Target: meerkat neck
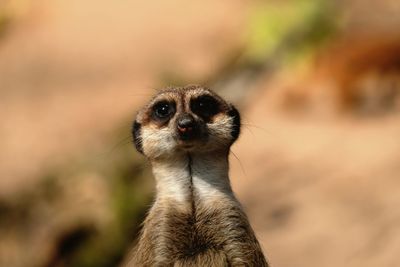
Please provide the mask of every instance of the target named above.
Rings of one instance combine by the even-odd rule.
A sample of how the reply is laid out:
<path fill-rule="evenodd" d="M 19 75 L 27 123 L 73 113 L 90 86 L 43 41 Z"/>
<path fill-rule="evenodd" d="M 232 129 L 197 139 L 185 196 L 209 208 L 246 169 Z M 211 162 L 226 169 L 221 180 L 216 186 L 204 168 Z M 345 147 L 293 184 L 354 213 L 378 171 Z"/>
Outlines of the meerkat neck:
<path fill-rule="evenodd" d="M 156 179 L 157 189 L 157 196 L 156 200 L 164 200 L 173 201 L 183 206 L 190 203 L 193 198 L 195 197 L 206 202 L 212 202 L 222 198 L 233 198 L 233 195 L 229 179 L 229 165 L 227 156 L 204 154 L 193 154 L 187 153 L 171 159 L 158 160 L 152 162 L 153 172 Z"/>

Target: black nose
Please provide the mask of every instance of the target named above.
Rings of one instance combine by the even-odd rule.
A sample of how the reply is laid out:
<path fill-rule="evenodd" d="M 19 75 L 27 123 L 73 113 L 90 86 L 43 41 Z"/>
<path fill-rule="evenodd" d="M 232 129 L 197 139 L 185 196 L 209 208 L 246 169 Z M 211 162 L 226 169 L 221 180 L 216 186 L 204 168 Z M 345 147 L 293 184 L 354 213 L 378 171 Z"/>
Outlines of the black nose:
<path fill-rule="evenodd" d="M 192 116 L 188 114 L 183 115 L 177 119 L 177 127 L 178 135 L 181 140 L 192 140 L 197 138 L 198 136 L 198 129 L 197 124 L 195 120 Z"/>
<path fill-rule="evenodd" d="M 177 124 L 178 129 L 180 132 L 184 132 L 193 131 L 194 125 L 195 127 L 195 122 L 193 117 L 189 115 L 184 115 L 178 119 Z"/>

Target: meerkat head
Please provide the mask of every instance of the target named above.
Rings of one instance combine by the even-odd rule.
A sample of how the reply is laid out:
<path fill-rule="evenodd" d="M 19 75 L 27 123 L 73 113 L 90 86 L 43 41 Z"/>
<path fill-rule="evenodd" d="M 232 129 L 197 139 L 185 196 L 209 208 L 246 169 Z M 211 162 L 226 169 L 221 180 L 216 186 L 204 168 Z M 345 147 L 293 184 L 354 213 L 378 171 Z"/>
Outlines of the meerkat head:
<path fill-rule="evenodd" d="M 134 122 L 132 131 L 135 145 L 138 151 L 151 159 L 163 157 L 172 157 L 177 153 L 181 153 L 228 152 L 229 148 L 238 137 L 240 132 L 240 116 L 235 107 L 227 102 L 210 90 L 199 86 L 187 86 L 179 88 L 168 88 L 161 91 L 143 108 L 139 112 Z"/>

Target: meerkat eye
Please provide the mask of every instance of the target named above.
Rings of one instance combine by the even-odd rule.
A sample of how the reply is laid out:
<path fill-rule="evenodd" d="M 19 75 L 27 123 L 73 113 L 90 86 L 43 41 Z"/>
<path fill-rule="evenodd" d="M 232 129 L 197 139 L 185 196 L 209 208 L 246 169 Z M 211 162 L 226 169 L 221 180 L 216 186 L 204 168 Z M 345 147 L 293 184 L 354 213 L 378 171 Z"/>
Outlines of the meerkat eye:
<path fill-rule="evenodd" d="M 192 100 L 190 106 L 191 110 L 197 115 L 203 118 L 209 118 L 216 114 L 220 111 L 220 109 L 218 101 L 214 98 L 210 96 L 206 95 L 204 95 Z"/>
<path fill-rule="evenodd" d="M 161 119 L 165 119 L 170 117 L 174 112 L 174 106 L 170 103 L 165 101 L 161 101 L 161 102 L 156 103 L 153 108 L 153 114 L 156 118 Z"/>

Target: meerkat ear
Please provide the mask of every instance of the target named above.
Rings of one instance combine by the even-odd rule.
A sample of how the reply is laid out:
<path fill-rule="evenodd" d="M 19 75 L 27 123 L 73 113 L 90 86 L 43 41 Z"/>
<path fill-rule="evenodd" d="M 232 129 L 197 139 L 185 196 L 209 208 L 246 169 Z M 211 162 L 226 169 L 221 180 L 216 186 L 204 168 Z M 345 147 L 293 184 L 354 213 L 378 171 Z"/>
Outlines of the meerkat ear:
<path fill-rule="evenodd" d="M 231 134 L 233 138 L 233 142 L 232 143 L 238 138 L 240 133 L 241 123 L 240 115 L 237 109 L 232 105 L 231 104 L 231 109 L 228 113 L 229 116 L 232 117 L 232 127 Z"/>
<path fill-rule="evenodd" d="M 143 149 L 141 133 L 141 124 L 136 121 L 134 121 L 132 129 L 133 140 L 136 148 L 138 152 L 142 153 L 143 155 Z"/>

